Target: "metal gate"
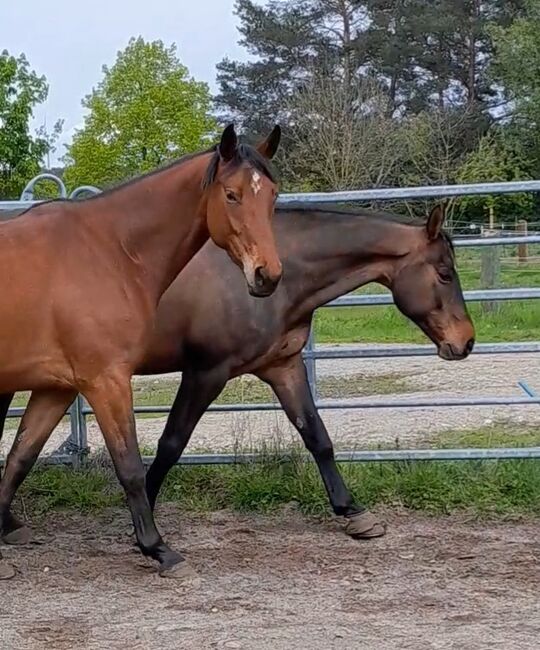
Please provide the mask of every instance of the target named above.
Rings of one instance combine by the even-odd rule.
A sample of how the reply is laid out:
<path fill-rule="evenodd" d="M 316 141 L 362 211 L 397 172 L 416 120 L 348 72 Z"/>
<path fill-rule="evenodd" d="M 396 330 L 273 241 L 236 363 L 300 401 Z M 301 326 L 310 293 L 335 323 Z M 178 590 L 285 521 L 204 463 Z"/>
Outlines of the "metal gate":
<path fill-rule="evenodd" d="M 461 407 L 540 404 L 540 397 L 526 384 L 521 385 L 523 393 L 513 397 L 473 396 L 461 399 L 432 399 L 322 400 L 318 399 L 316 361 L 322 359 L 379 358 L 435 355 L 434 346 L 369 347 L 361 349 L 342 347 L 336 350 L 317 349 L 312 332 L 304 354 L 311 389 L 319 409 L 407 409 L 441 407 Z M 292 194 L 279 196 L 279 204 L 300 203 L 337 203 L 350 202 L 429 199 L 479 195 L 490 195 L 527 192 L 540 192 L 540 181 L 420 187 L 399 189 L 381 189 L 324 193 Z M 378 450 L 348 451 L 338 452 L 335 457 L 341 461 L 436 460 L 540 458 L 540 447 L 521 447 L 518 448 Z M 69 410 L 70 424 L 70 435 L 60 450 L 44 460 L 51 463 L 78 464 L 87 452 L 86 418 L 93 412 L 80 395 Z M 540 299 L 540 287 L 464 291 L 465 299 L 469 302 Z M 61 180 L 47 173 L 34 178 L 24 190 L 19 201 L 0 201 L 0 219 L 2 211 L 19 211 L 35 205 L 33 190 L 36 182 L 45 178 L 56 182 L 64 199 L 68 195 Z M 540 235 L 466 239 L 454 239 L 455 247 L 476 247 L 540 243 Z M 258 454 L 188 454 L 179 461 L 183 464 L 226 464 L 259 460 Z M 512 354 L 540 352 L 540 342 L 476 344 L 474 354 Z M 391 294 L 359 295 L 350 294 L 327 304 L 322 308 L 388 305 L 393 303 Z M 266 411 L 281 410 L 275 403 L 240 404 L 212 405 L 210 411 Z M 135 407 L 135 413 L 167 414 L 171 408 L 165 405 L 157 407 Z M 77 198 L 86 193 L 99 193 L 98 188 L 83 185 L 72 192 L 69 198 Z M 22 416 L 23 408 L 9 410 L 8 417 L 15 418 Z M 145 457 L 145 462 L 151 462 L 151 457 Z"/>

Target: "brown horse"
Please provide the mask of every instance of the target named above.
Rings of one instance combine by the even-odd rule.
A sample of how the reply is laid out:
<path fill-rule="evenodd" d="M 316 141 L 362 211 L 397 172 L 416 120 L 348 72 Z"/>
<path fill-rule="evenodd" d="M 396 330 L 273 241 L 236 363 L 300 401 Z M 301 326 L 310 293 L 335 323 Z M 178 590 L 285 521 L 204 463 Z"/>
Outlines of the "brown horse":
<path fill-rule="evenodd" d="M 267 162 L 274 154 L 281 138 L 278 126 L 256 149 L 238 142 L 232 126 L 224 130 L 219 145 L 208 151 L 186 157 L 166 168 L 147 175 L 91 199 L 80 201 L 56 201 L 38 205 L 0 228 L 0 277 L 2 281 L 0 335 L 0 392 L 33 391 L 6 464 L 0 487 L 0 530 L 7 539 L 22 529 L 10 510 L 15 492 L 33 465 L 49 435 L 79 391 L 92 405 L 128 501 L 141 552 L 159 561 L 160 571 L 182 573 L 186 566 L 180 555 L 168 548 L 157 531 L 145 490 L 144 471 L 137 445 L 130 380 L 148 346 L 160 296 L 210 236 L 242 268 L 252 295 L 269 296 L 280 280 L 281 270 L 271 226 L 277 187 Z"/>
<path fill-rule="evenodd" d="M 361 505 L 355 503 L 341 476 L 335 461 L 331 440 L 314 404 L 301 354 L 306 343 L 315 308 L 370 282 L 378 282 L 391 290 L 395 303 L 402 313 L 416 323 L 436 345 L 440 357 L 447 360 L 465 359 L 472 350 L 474 343 L 474 329 L 464 303 L 451 241 L 443 230 L 444 210 L 439 207 L 433 210 L 426 223 L 406 223 L 395 215 L 359 210 L 299 206 L 276 210 L 274 228 L 284 269 L 283 280 L 274 295 L 263 303 L 249 298 L 240 291 L 239 273 L 215 247 L 209 244 L 192 261 L 164 295 L 158 309 L 157 326 L 145 358 L 136 374 L 154 374 L 183 370 L 182 382 L 158 446 L 157 455 L 147 474 L 147 491 L 152 508 L 166 474 L 182 454 L 196 425 L 210 404 L 220 393 L 229 379 L 245 373 L 253 374 L 271 386 L 288 417 L 317 463 L 334 512 L 346 518 L 348 533 L 356 537 L 374 537 L 384 534 L 384 526 Z M 203 295 L 196 290 L 197 281 L 214 276 Z"/>
<path fill-rule="evenodd" d="M 441 229 L 445 213 L 438 208 L 432 212 L 426 224 L 406 224 L 394 216 L 361 210 L 346 211 L 329 208 L 290 207 L 276 210 L 274 228 L 284 268 L 283 280 L 272 297 L 262 301 L 251 298 L 243 291 L 241 274 L 218 248 L 208 243 L 172 284 L 159 303 L 156 329 L 144 360 L 137 370 L 141 374 L 183 371 L 182 383 L 160 441 L 157 456 L 147 475 L 147 491 L 152 508 L 166 474 L 179 458 L 201 416 L 231 378 L 246 373 L 253 373 L 272 387 L 291 422 L 295 426 L 318 465 L 334 512 L 347 518 L 347 532 L 356 537 L 373 537 L 384 533 L 384 527 L 362 505 L 355 503 L 336 466 L 331 441 L 312 399 L 301 354 L 306 343 L 314 309 L 369 282 L 380 282 L 391 290 L 397 306 L 434 341 L 441 357 L 448 360 L 466 358 L 474 345 L 474 330 L 464 304 L 450 240 Z M 1 424 L 12 396 L 4 396 Z"/>

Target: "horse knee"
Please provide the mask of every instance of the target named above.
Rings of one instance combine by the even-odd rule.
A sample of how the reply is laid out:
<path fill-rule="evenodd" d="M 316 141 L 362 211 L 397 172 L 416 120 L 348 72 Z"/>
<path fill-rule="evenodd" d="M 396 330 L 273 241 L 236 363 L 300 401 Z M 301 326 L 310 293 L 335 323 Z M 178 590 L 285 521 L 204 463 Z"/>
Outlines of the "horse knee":
<path fill-rule="evenodd" d="M 127 494 L 135 494 L 144 490 L 145 482 L 144 468 L 134 468 L 124 467 L 118 472 L 118 476 L 123 488 Z"/>
<path fill-rule="evenodd" d="M 322 439 L 314 438 L 306 441 L 306 446 L 309 452 L 313 455 L 315 459 L 320 460 L 331 460 L 334 456 L 334 451 L 332 443 L 329 439 Z"/>

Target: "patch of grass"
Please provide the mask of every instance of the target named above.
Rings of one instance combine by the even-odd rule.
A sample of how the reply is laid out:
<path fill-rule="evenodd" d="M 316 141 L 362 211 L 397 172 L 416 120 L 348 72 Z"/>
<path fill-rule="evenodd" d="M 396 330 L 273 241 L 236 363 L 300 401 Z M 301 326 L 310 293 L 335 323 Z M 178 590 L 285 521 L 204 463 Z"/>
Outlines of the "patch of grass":
<path fill-rule="evenodd" d="M 349 307 L 327 308 L 317 310 L 315 318 L 315 332 L 317 343 L 429 343 L 427 338 L 413 323 L 400 314 L 394 306 L 380 307 Z M 485 314 L 480 304 L 469 304 L 469 310 L 477 331 L 477 340 L 483 342 L 498 342 L 531 341 L 540 339 L 540 301 L 527 301 L 501 303 L 498 312 Z"/>
<path fill-rule="evenodd" d="M 540 460 L 511 460 L 507 461 L 417 462 L 342 464 L 341 471 L 356 500 L 371 507 L 378 505 L 397 506 L 433 513 L 447 513 L 460 510 L 481 514 L 501 515 L 515 513 L 540 515 Z M 168 476 L 160 500 L 177 502 L 184 510 L 202 512 L 226 508 L 246 512 L 272 512 L 291 502 L 295 502 L 303 512 L 311 514 L 327 514 L 331 510 L 316 467 L 297 456 L 284 463 L 269 454 L 263 463 L 232 466 L 187 466 L 174 468 Z M 36 469 L 22 487 L 20 493 L 27 510 L 41 512 L 54 508 L 82 511 L 96 511 L 122 502 L 122 496 L 109 468 L 91 466 L 81 470 L 57 467 Z"/>
<path fill-rule="evenodd" d="M 433 441 L 433 445 L 438 448 L 484 448 L 507 447 L 529 447 L 540 446 L 540 429 L 531 425 L 519 425 L 512 423 L 497 423 L 492 426 L 488 426 L 475 430 L 469 430 L 454 432 L 445 432 L 438 435 Z"/>
<path fill-rule="evenodd" d="M 29 475 L 21 487 L 18 498 L 29 508 L 35 512 L 42 513 L 52 509 L 65 509 L 83 512 L 99 511 L 105 508 L 121 504 L 124 500 L 112 471 L 93 463 L 88 467 L 76 470 L 62 466 L 38 467 Z"/>
<path fill-rule="evenodd" d="M 341 377 L 327 376 L 319 377 L 318 382 L 319 393 L 323 398 L 354 397 L 412 392 L 416 389 L 414 385 L 410 380 L 411 375 L 396 372 L 368 376 L 360 374 L 354 374 Z M 254 377 L 245 376 L 229 381 L 216 403 L 220 404 L 272 402 L 276 400 L 275 396 L 268 386 Z M 157 379 L 151 383 L 144 380 L 137 381 L 134 386 L 134 394 L 135 404 L 139 406 L 155 406 L 171 404 L 176 394 L 179 384 L 178 380 L 164 379 Z"/>

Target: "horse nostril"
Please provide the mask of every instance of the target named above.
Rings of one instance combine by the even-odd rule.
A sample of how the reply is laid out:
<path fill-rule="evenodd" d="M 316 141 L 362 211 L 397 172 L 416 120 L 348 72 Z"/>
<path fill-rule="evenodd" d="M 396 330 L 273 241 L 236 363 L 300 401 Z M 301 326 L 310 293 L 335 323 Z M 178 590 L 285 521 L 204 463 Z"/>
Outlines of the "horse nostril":
<path fill-rule="evenodd" d="M 469 354 L 473 349 L 475 343 L 475 339 L 474 338 L 470 338 L 465 347 L 467 354 Z"/>
<path fill-rule="evenodd" d="M 254 274 L 255 286 L 259 289 L 263 289 L 266 285 L 268 281 L 268 277 L 264 268 L 262 267 L 256 267 Z"/>

